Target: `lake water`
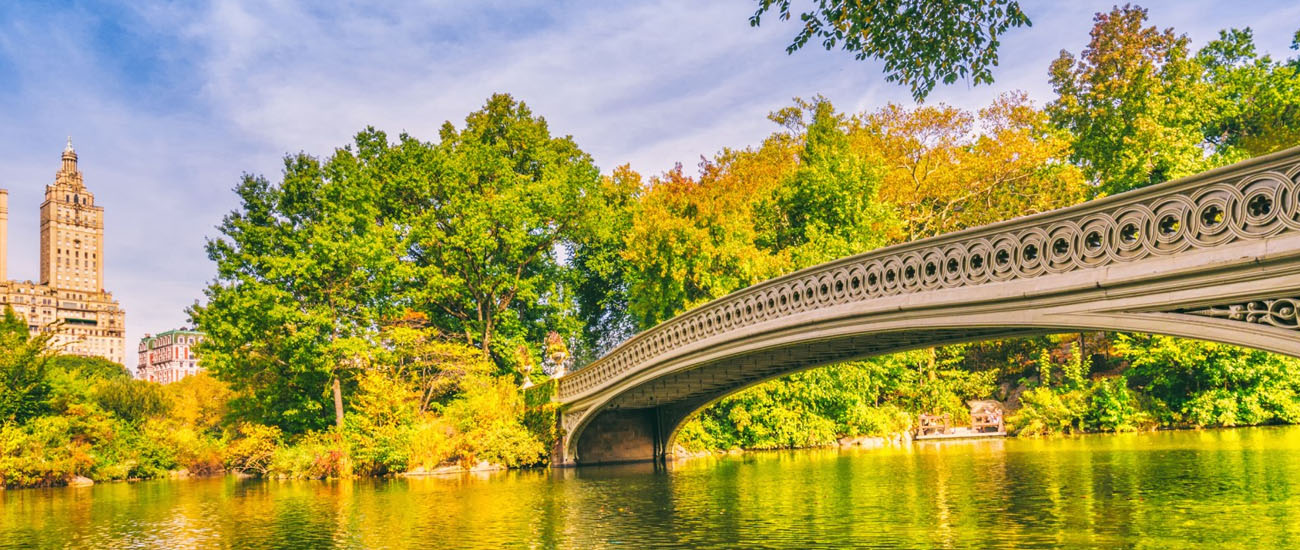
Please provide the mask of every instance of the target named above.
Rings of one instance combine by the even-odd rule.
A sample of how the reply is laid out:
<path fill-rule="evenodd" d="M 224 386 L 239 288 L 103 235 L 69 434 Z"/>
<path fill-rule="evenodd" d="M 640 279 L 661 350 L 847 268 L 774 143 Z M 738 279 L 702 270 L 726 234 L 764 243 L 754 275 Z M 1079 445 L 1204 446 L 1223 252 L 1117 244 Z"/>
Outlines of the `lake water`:
<path fill-rule="evenodd" d="M 304 482 L 215 479 L 102 484 L 93 487 L 0 491 L 0 548 L 596 548 L 1300 548 L 1300 427 L 1261 428 L 918 444 L 898 449 L 769 452 L 684 461 L 659 470 L 647 465 L 500 473 L 447 478 Z"/>

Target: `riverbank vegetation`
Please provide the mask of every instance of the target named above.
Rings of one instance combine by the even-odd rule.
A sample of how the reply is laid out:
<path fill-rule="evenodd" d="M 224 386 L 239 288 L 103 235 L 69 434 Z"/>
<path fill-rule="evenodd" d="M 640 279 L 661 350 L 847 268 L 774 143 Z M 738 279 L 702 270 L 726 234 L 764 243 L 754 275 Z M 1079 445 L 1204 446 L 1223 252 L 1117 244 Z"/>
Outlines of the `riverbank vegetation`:
<path fill-rule="evenodd" d="M 638 331 L 754 283 L 851 254 L 1060 207 L 1182 176 L 1300 143 L 1300 58 L 1281 61 L 1256 53 L 1249 30 L 1229 30 L 1193 53 L 1186 37 L 1149 25 L 1141 8 L 1123 7 L 1097 16 L 1091 42 L 1078 55 L 1063 53 L 1048 72 L 1057 99 L 1041 107 L 1020 92 L 1008 92 L 976 112 L 939 105 L 891 105 L 860 113 L 841 113 L 825 98 L 798 99 L 770 116 L 777 129 L 758 145 L 705 157 L 694 173 L 680 167 L 647 178 L 625 165 L 603 174 L 572 137 L 554 135 L 546 120 L 509 95 L 495 95 L 458 125 L 444 123 L 433 142 L 368 128 L 329 156 L 289 155 L 279 181 L 247 174 L 235 189 L 240 202 L 207 246 L 217 274 L 189 315 L 207 337 L 199 351 L 207 373 L 164 386 L 136 380 L 115 363 L 63 356 L 10 313 L 0 327 L 0 483 L 6 486 L 52 485 L 77 477 L 112 480 L 227 471 L 269 477 L 341 477 L 469 467 L 543 465 L 557 436 L 550 376 L 585 364 Z M 1300 421 L 1300 362 L 1267 353 L 1160 336 L 1092 333 L 947 346 L 811 370 L 749 388 L 706 409 L 684 427 L 677 443 L 691 451 L 832 445 L 840 437 L 904 432 L 918 413 L 947 413 L 962 422 L 968 399 L 992 397 L 1009 404 L 1009 427 L 1023 435 L 1292 422 Z"/>

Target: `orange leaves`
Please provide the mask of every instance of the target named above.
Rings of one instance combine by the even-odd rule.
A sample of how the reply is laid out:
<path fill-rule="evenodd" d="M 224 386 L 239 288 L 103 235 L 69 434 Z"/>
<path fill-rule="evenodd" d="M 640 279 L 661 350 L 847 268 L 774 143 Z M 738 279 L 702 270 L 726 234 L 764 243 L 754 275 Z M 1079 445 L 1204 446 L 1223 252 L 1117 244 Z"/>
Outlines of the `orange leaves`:
<path fill-rule="evenodd" d="M 851 135 L 857 150 L 876 154 L 886 170 L 880 196 L 902 209 L 908 241 L 1069 205 L 1086 199 L 1087 186 L 1078 170 L 1065 163 L 1070 144 L 1050 128 L 1043 112 L 1034 107 L 1023 92 L 1003 95 L 977 114 L 944 105 L 908 109 L 892 104 L 875 113 L 855 118 Z"/>
<path fill-rule="evenodd" d="M 759 229 L 755 209 L 759 198 L 768 196 L 794 166 L 794 155 L 787 139 L 775 137 L 758 150 L 724 151 L 713 160 L 702 162 L 698 177 L 687 176 L 680 166 L 652 180 L 650 187 L 636 208 L 624 255 L 632 267 L 628 309 L 640 326 L 649 326 L 691 307 L 784 272 L 789 254 L 769 252 L 756 244 Z"/>

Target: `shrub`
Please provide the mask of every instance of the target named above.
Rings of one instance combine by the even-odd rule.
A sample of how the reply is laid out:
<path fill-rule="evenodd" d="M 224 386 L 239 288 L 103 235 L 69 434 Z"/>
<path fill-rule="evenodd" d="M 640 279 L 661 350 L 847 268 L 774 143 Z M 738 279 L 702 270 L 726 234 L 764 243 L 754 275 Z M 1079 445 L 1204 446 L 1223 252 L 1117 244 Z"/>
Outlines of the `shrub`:
<path fill-rule="evenodd" d="M 423 421 L 413 429 L 408 457 L 408 469 L 422 468 L 426 470 L 430 470 L 453 460 L 456 451 L 455 444 L 455 428 L 444 419 L 428 414 Z"/>
<path fill-rule="evenodd" d="M 184 469 L 193 474 L 202 475 L 216 474 L 224 470 L 224 448 L 221 440 L 205 432 L 188 425 L 174 425 L 170 423 L 159 423 L 158 429 L 165 430 L 165 441 L 174 448 L 176 467 Z"/>
<path fill-rule="evenodd" d="M 106 420 L 112 424 L 110 434 L 96 442 L 94 452 L 98 459 L 96 467 L 91 477 L 96 480 L 146 479 L 163 476 L 177 467 L 176 450 L 169 440 L 170 430 L 159 425 L 140 426 L 112 417 Z"/>
<path fill-rule="evenodd" d="M 522 424 L 523 402 L 520 392 L 509 379 L 474 376 L 463 381 L 464 392 L 444 408 L 444 415 L 456 432 L 453 440 L 454 458 L 464 464 L 474 464 L 481 461 L 508 466 L 519 466 L 539 463 L 545 459 L 547 449 L 539 439 Z"/>
<path fill-rule="evenodd" d="M 1021 435 L 1046 435 L 1060 433 L 1074 433 L 1082 430 L 1087 406 L 1084 393 L 1079 390 L 1059 392 L 1045 386 L 1040 386 L 1025 391 L 1021 396 L 1022 407 L 1006 419 L 1008 430 Z"/>
<path fill-rule="evenodd" d="M 907 431 L 911 429 L 911 415 L 896 406 L 888 405 L 873 407 L 861 402 L 847 411 L 844 421 L 848 429 L 841 435 L 865 435 L 874 436 L 885 435 Z"/>
<path fill-rule="evenodd" d="M 292 444 L 275 449 L 266 474 L 275 477 L 297 479 L 319 479 L 351 477 L 353 473 L 348 444 L 342 436 L 336 432 L 309 432 L 302 435 Z"/>
<path fill-rule="evenodd" d="M 731 425 L 723 426 L 721 421 L 715 415 L 702 412 L 684 423 L 679 430 L 676 441 L 677 445 L 690 452 L 698 452 L 716 450 L 727 450 L 739 447 L 739 443 L 735 436 L 736 432 Z"/>
<path fill-rule="evenodd" d="M 407 470 L 414 427 L 420 414 L 418 408 L 418 395 L 412 391 L 397 378 L 379 370 L 370 370 L 359 376 L 357 392 L 352 400 L 352 412 L 346 418 L 346 432 L 356 473 L 367 475 L 379 475 Z"/>
<path fill-rule="evenodd" d="M 1289 422 L 1300 420 L 1300 359 L 1218 343 L 1149 335 L 1119 335 L 1114 349 L 1132 364 L 1127 376 L 1134 385 L 1169 407 L 1173 414 L 1161 419 L 1171 422 L 1181 421 L 1196 427 L 1250 425 L 1281 421 Z"/>
<path fill-rule="evenodd" d="M 234 432 L 227 442 L 223 459 L 226 469 L 243 473 L 255 473 L 259 475 L 266 475 L 271 467 L 272 460 L 281 445 L 281 431 L 276 427 L 246 422 L 236 425 Z"/>
<path fill-rule="evenodd" d="M 96 463 L 88 443 L 74 439 L 73 420 L 66 417 L 48 416 L 34 419 L 22 426 L 14 425 L 0 426 L 0 483 L 7 487 L 31 487 L 57 485 L 63 483 L 72 476 L 89 474 Z"/>
<path fill-rule="evenodd" d="M 1152 422 L 1150 417 L 1138 407 L 1138 401 L 1128 389 L 1125 378 L 1112 378 L 1094 382 L 1088 401 L 1089 405 L 1085 423 L 1089 429 L 1114 432 L 1133 431 L 1149 426 Z"/>
<path fill-rule="evenodd" d="M 129 422 L 139 422 L 151 416 L 157 416 L 167 413 L 170 408 L 170 401 L 160 384 L 131 378 L 115 378 L 100 382 L 95 387 L 93 393 L 95 402 L 104 409 Z"/>

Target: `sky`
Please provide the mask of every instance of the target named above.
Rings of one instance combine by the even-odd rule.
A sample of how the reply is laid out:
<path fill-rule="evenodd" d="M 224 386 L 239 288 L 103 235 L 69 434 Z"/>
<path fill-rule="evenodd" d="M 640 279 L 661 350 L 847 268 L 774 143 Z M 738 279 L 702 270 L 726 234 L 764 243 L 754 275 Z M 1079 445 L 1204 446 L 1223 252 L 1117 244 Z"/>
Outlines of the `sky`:
<path fill-rule="evenodd" d="M 10 0 L 0 3 L 0 187 L 10 190 L 9 279 L 38 279 L 39 209 L 45 186 L 52 182 L 66 138 L 71 135 L 87 185 L 105 209 L 105 284 L 127 311 L 127 366 L 134 367 L 136 346 L 142 335 L 188 325 L 188 308 L 216 273 L 203 248 L 224 216 L 238 205 L 232 190 L 245 172 L 278 178 L 285 154 L 327 155 L 366 126 L 432 141 L 444 120 L 459 124 L 494 92 L 509 92 L 548 120 L 552 133 L 572 135 L 606 173 L 624 163 L 649 176 L 681 164 L 690 167 L 723 148 L 754 146 L 777 128 L 765 116 L 799 97 L 827 96 L 841 111 L 872 111 L 890 102 L 912 104 L 908 89 L 886 82 L 879 63 L 814 46 L 786 55 L 796 23 L 768 18 L 760 28 L 749 27 L 754 0 L 382 2 L 365 1 L 71 2 Z M 1041 105 L 1053 99 L 1046 68 L 1062 49 L 1077 53 L 1086 46 L 1094 12 L 1109 10 L 1114 2 L 1021 2 L 1034 25 L 1005 35 L 993 86 L 960 83 L 935 89 L 927 101 L 977 109 L 1005 91 L 1023 90 Z M 1260 50 L 1284 59 L 1300 20 L 1300 5 L 1292 1 L 1217 2 L 1143 2 L 1152 23 L 1187 34 L 1197 48 L 1226 27 L 1251 27 Z"/>

